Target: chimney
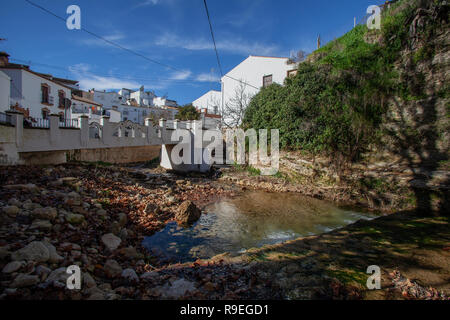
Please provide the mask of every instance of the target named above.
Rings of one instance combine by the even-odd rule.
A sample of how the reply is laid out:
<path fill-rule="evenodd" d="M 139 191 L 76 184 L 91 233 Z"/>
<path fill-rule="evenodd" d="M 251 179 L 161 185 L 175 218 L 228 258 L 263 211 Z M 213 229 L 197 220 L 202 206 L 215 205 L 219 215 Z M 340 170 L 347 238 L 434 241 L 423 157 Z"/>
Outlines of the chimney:
<path fill-rule="evenodd" d="M 0 52 L 0 67 L 3 66 L 7 66 L 9 63 L 9 57 L 10 55 L 5 52 Z"/>

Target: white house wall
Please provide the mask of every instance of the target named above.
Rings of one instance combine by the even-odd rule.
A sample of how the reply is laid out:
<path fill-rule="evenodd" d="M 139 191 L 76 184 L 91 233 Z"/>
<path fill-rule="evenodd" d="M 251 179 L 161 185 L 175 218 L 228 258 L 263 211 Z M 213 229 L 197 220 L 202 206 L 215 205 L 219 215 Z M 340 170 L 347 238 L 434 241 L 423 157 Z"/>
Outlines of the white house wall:
<path fill-rule="evenodd" d="M 214 113 L 214 108 L 216 107 L 218 108 L 217 112 L 220 112 L 220 109 L 222 105 L 222 93 L 218 91 L 212 90 L 210 91 L 199 98 L 192 103 L 196 108 L 203 109 L 207 109 L 209 114 L 210 113 Z"/>
<path fill-rule="evenodd" d="M 250 56 L 245 60 L 229 72 L 221 79 L 222 83 L 223 105 L 230 104 L 236 92 L 240 88 L 241 82 L 246 83 L 245 88 L 245 92 L 249 98 L 258 93 L 263 86 L 263 78 L 266 76 L 272 75 L 272 82 L 274 83 L 283 84 L 288 72 L 296 68 L 295 64 L 287 64 L 288 58 L 276 58 L 266 57 Z"/>
<path fill-rule="evenodd" d="M 0 112 L 3 112 L 10 109 L 10 85 L 11 80 L 9 76 L 1 71 L 0 72 Z"/>
<path fill-rule="evenodd" d="M 11 82 L 10 83 L 10 94 L 11 104 L 15 104 L 17 101 L 20 105 L 22 102 L 21 88 L 22 86 L 22 77 L 21 72 L 23 72 L 19 69 L 3 69 L 0 71 L 6 74 L 6 75 L 10 77 Z"/>
<path fill-rule="evenodd" d="M 18 102 L 22 108 L 30 110 L 30 116 L 34 118 L 42 118 L 42 109 L 46 108 L 50 110 L 50 114 L 57 114 L 65 110 L 63 110 L 58 108 L 59 101 L 58 92 L 60 90 L 64 91 L 65 97 L 70 99 L 72 90 L 29 72 L 21 69 L 2 69 L 3 72 L 10 76 L 12 81 L 11 88 L 11 104 Z M 53 105 L 45 105 L 41 103 L 42 99 L 42 94 L 41 85 L 44 83 L 49 86 L 50 90 L 49 96 L 53 98 Z"/>
<path fill-rule="evenodd" d="M 94 91 L 93 101 L 103 105 L 103 108 L 107 109 L 111 109 L 114 106 L 119 106 L 123 103 L 122 100 L 117 92 Z"/>

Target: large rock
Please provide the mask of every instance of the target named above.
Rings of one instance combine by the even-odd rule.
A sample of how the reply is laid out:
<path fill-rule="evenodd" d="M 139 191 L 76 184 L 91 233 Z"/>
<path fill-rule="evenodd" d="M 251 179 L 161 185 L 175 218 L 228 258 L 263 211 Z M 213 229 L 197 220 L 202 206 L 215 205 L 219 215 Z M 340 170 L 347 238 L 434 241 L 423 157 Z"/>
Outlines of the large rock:
<path fill-rule="evenodd" d="M 97 286 L 97 285 L 93 277 L 88 273 L 83 273 L 83 283 L 86 288 L 92 288 Z"/>
<path fill-rule="evenodd" d="M 20 211 L 20 210 L 17 206 L 13 205 L 11 206 L 9 206 L 3 207 L 3 212 L 7 215 L 11 217 L 15 217 Z"/>
<path fill-rule="evenodd" d="M 29 244 L 25 247 L 16 251 L 11 254 L 12 261 L 20 261 L 22 260 L 38 262 L 47 262 L 50 258 L 50 253 L 46 245 L 43 244 L 43 242 L 34 241 Z"/>
<path fill-rule="evenodd" d="M 191 225 L 198 221 L 200 219 L 201 215 L 201 210 L 191 201 L 184 201 L 180 206 L 177 213 L 176 214 L 175 218 L 178 223 L 179 224 L 184 226 Z"/>
<path fill-rule="evenodd" d="M 104 270 L 107 277 L 111 278 L 115 278 L 121 275 L 122 273 L 122 268 L 116 260 L 115 260 L 109 259 L 111 260 L 107 260 L 104 266 Z"/>
<path fill-rule="evenodd" d="M 139 278 L 135 271 L 133 269 L 129 268 L 124 270 L 123 271 L 121 275 L 123 278 L 132 283 L 137 283 L 139 282 Z"/>
<path fill-rule="evenodd" d="M 119 250 L 119 253 L 124 257 L 128 259 L 137 259 L 141 256 L 134 247 L 129 247 L 127 248 L 123 248 Z"/>
<path fill-rule="evenodd" d="M 193 283 L 182 278 L 171 283 L 171 284 L 167 283 L 166 285 L 152 289 L 152 291 L 164 299 L 179 299 L 185 296 L 189 293 L 193 293 L 196 289 Z"/>
<path fill-rule="evenodd" d="M 46 282 L 50 283 L 54 285 L 64 286 L 67 284 L 67 280 L 70 275 L 67 272 L 67 268 L 63 267 L 61 267 L 51 272 L 46 280 Z"/>
<path fill-rule="evenodd" d="M 48 262 L 53 263 L 58 263 L 63 261 L 64 259 L 63 257 L 58 254 L 56 248 L 50 243 L 46 241 L 42 241 L 42 244 L 48 249 L 49 253 L 49 257 Z"/>
<path fill-rule="evenodd" d="M 57 209 L 55 208 L 49 207 L 45 207 L 47 208 L 37 208 L 33 210 L 32 214 L 33 218 L 40 219 L 48 220 L 52 220 L 56 218 L 58 214 Z"/>
<path fill-rule="evenodd" d="M 120 238 L 111 233 L 110 234 L 106 234 L 101 237 L 101 240 L 102 242 L 108 250 L 112 252 L 113 251 L 117 249 L 120 245 L 122 241 Z"/>
<path fill-rule="evenodd" d="M 40 281 L 38 276 L 37 275 L 19 274 L 14 280 L 10 287 L 14 288 L 18 288 L 29 287 L 38 284 Z"/>
<path fill-rule="evenodd" d="M 85 217 L 84 216 L 80 214 L 68 213 L 67 215 L 66 213 L 65 220 L 69 223 L 75 225 L 81 224 L 85 221 Z"/>
<path fill-rule="evenodd" d="M 52 224 L 49 220 L 34 220 L 30 227 L 31 230 L 37 229 L 40 230 L 48 231 L 52 229 L 53 225 Z"/>
<path fill-rule="evenodd" d="M 18 271 L 24 264 L 24 262 L 22 261 L 13 261 L 9 263 L 2 269 L 2 272 L 8 274 Z"/>

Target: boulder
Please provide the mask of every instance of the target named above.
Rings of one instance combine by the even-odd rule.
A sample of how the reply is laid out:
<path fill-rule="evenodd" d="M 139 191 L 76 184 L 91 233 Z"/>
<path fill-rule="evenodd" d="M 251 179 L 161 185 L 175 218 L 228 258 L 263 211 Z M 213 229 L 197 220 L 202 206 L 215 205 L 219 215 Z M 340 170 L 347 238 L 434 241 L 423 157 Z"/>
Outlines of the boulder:
<path fill-rule="evenodd" d="M 183 278 L 176 280 L 170 284 L 167 283 L 166 285 L 152 289 L 152 291 L 164 299 L 179 299 L 185 296 L 189 293 L 192 293 L 196 291 L 196 289 L 193 282 L 188 281 Z"/>
<path fill-rule="evenodd" d="M 51 272 L 52 270 L 46 266 L 40 265 L 36 267 L 35 274 L 39 276 L 42 280 L 45 280 Z"/>
<path fill-rule="evenodd" d="M 133 269 L 129 268 L 124 270 L 123 271 L 121 275 L 122 277 L 123 278 L 132 283 L 137 283 L 139 282 L 139 278 L 135 271 Z"/>
<path fill-rule="evenodd" d="M 54 285 L 65 286 L 67 282 L 68 277 L 70 276 L 67 272 L 67 268 L 63 267 L 56 269 L 51 272 L 46 280 L 46 282 L 50 283 Z"/>
<path fill-rule="evenodd" d="M 111 260 L 107 260 L 104 266 L 104 270 L 107 277 L 111 278 L 115 278 L 122 274 L 122 268 L 116 260 L 109 259 Z"/>
<path fill-rule="evenodd" d="M 85 221 L 85 217 L 84 216 L 80 214 L 79 214 L 70 213 L 66 214 L 65 218 L 68 223 L 75 225 L 81 224 Z"/>
<path fill-rule="evenodd" d="M 16 251 L 11 254 L 12 261 L 20 261 L 22 260 L 38 262 L 47 262 L 50 258 L 50 254 L 48 248 L 42 242 L 34 241 L 29 244 L 25 247 Z"/>
<path fill-rule="evenodd" d="M 97 286 L 97 285 L 93 277 L 88 273 L 83 273 L 83 283 L 86 288 L 92 288 Z"/>
<path fill-rule="evenodd" d="M 140 257 L 140 255 L 134 247 L 129 247 L 127 248 L 123 248 L 119 251 L 122 256 L 128 259 L 136 259 Z"/>
<path fill-rule="evenodd" d="M 177 213 L 176 214 L 175 218 L 179 225 L 188 226 L 186 225 L 191 225 L 198 221 L 200 219 L 201 215 L 201 210 L 191 201 L 184 201 L 180 206 Z"/>
<path fill-rule="evenodd" d="M 58 254 L 56 248 L 50 243 L 46 241 L 42 241 L 42 244 L 48 249 L 49 253 L 49 257 L 48 262 L 53 263 L 58 263 L 63 261 L 64 259 L 63 257 Z"/>
<path fill-rule="evenodd" d="M 17 206 L 13 205 L 11 206 L 7 206 L 3 207 L 3 212 L 7 215 L 11 217 L 15 217 L 20 211 L 20 210 Z"/>
<path fill-rule="evenodd" d="M 108 250 L 112 252 L 113 251 L 117 249 L 120 245 L 122 241 L 120 238 L 111 233 L 110 233 L 102 236 L 101 239 L 102 242 Z"/>
<path fill-rule="evenodd" d="M 19 274 L 14 280 L 11 285 L 12 288 L 18 288 L 29 287 L 38 284 L 40 281 L 38 276 L 37 275 Z"/>
<path fill-rule="evenodd" d="M 31 231 L 35 229 L 48 231 L 51 230 L 53 225 L 52 224 L 49 220 L 34 220 L 30 227 Z"/>
<path fill-rule="evenodd" d="M 9 263 L 2 269 L 2 272 L 8 274 L 18 271 L 24 264 L 24 262 L 22 261 L 13 261 Z"/>
<path fill-rule="evenodd" d="M 51 220 L 55 219 L 57 217 L 58 213 L 56 208 L 48 207 L 44 208 L 38 208 L 34 209 L 32 213 L 32 217 L 36 219 Z"/>

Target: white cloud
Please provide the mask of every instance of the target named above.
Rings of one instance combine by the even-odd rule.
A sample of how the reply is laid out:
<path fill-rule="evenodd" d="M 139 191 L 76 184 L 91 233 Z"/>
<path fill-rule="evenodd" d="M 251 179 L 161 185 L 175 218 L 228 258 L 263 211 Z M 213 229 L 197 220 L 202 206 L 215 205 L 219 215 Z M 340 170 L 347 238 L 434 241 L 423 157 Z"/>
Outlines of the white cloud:
<path fill-rule="evenodd" d="M 209 73 L 201 73 L 196 77 L 196 81 L 203 82 L 219 82 L 220 80 L 220 78 L 219 77 Z"/>
<path fill-rule="evenodd" d="M 187 70 L 183 71 L 175 72 L 171 77 L 171 79 L 176 80 L 185 80 L 189 78 L 192 74 L 193 73 L 189 70 Z"/>
<path fill-rule="evenodd" d="M 79 42 L 83 45 L 94 46 L 104 47 L 106 46 L 111 48 L 111 44 L 108 43 L 100 39 L 96 38 L 87 38 L 89 39 L 84 39 Z M 103 38 L 109 41 L 118 43 L 117 42 L 125 39 L 125 35 L 121 32 L 114 32 L 114 33 L 107 35 L 103 36 Z"/>
<path fill-rule="evenodd" d="M 264 44 L 256 42 L 250 42 L 240 38 L 236 38 L 232 39 L 227 39 L 216 41 L 217 49 L 224 52 L 228 52 L 246 55 L 254 54 L 255 55 L 277 55 L 280 50 L 277 46 Z M 188 39 L 180 37 L 172 33 L 166 33 L 155 40 L 155 45 L 173 48 L 181 48 L 194 51 L 207 50 L 213 50 L 214 48 L 211 39 Z"/>
<path fill-rule="evenodd" d="M 157 0 L 147 0 L 145 1 L 144 1 L 134 6 L 134 8 L 149 6 L 154 5 L 156 5 L 161 1 Z"/>
<path fill-rule="evenodd" d="M 116 77 L 112 76 L 100 76 L 95 74 L 90 71 L 90 66 L 86 64 L 78 64 L 73 66 L 69 67 L 69 69 L 75 76 L 79 82 L 80 88 L 83 90 L 89 90 L 93 88 L 97 90 L 116 90 L 124 88 L 136 89 L 141 87 L 142 83 L 124 78 L 125 79 L 120 79 Z M 145 87 L 151 88 L 154 90 L 163 89 L 167 88 L 168 84 L 167 82 L 159 82 L 158 84 L 150 83 L 144 83 Z"/>

